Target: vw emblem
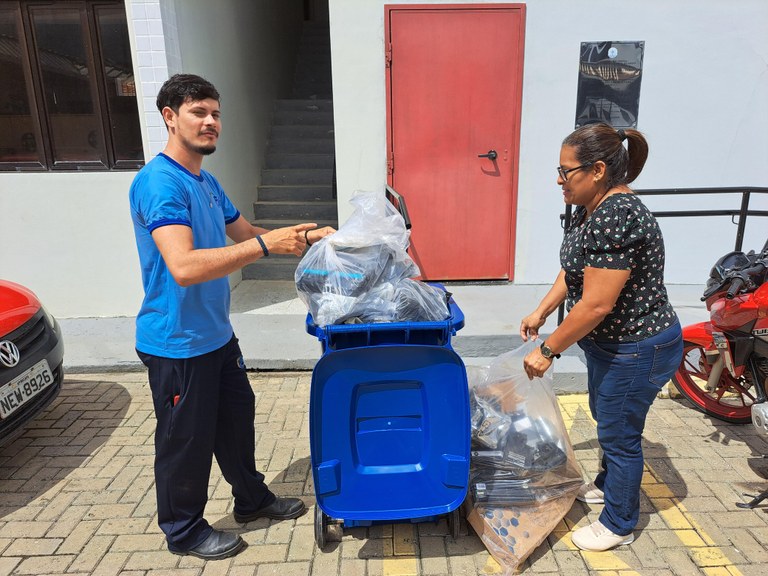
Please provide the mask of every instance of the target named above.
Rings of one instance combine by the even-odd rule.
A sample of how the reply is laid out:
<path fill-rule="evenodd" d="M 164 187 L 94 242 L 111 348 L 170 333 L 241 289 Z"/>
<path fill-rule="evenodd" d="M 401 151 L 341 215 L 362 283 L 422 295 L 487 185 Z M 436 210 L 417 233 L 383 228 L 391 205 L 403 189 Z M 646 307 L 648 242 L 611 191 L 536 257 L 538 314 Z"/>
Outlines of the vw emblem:
<path fill-rule="evenodd" d="M 20 353 L 17 347 L 13 342 L 7 340 L 5 341 L 0 341 L 0 363 L 9 368 L 16 366 L 19 362 L 20 357 Z"/>

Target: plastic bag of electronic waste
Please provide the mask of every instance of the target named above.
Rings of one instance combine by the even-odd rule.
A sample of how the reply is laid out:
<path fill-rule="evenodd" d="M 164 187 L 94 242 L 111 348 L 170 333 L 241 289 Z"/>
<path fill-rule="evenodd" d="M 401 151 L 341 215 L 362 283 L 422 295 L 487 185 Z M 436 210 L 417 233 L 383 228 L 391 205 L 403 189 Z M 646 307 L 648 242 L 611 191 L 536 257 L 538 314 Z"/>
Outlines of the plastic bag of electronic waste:
<path fill-rule="evenodd" d="M 552 370 L 548 371 L 543 378 L 529 380 L 523 368 L 523 358 L 539 344 L 530 341 L 518 348 L 495 358 L 487 369 L 469 372 L 472 427 L 472 444 L 469 496 L 467 500 L 467 519 L 506 574 L 512 574 L 520 565 L 546 538 L 571 508 L 582 479 L 554 392 Z"/>
<path fill-rule="evenodd" d="M 311 246 L 297 267 L 295 278 L 298 295 L 307 307 L 316 325 L 325 326 L 330 324 L 388 322 L 418 320 L 444 320 L 449 314 L 445 292 L 411 279 L 421 273 L 407 253 L 410 235 L 400 214 L 383 193 L 357 192 L 350 202 L 356 207 L 353 213 L 337 232 L 324 238 Z"/>

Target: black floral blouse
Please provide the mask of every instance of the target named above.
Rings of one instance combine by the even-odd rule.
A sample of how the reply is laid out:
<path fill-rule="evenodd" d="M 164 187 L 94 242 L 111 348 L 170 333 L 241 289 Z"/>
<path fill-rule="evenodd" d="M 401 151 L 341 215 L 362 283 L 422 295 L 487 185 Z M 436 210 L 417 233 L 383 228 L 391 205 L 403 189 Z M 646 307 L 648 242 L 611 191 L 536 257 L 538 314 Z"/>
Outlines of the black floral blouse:
<path fill-rule="evenodd" d="M 566 306 L 569 311 L 582 297 L 585 267 L 625 270 L 630 270 L 630 275 L 612 311 L 587 337 L 597 341 L 622 342 L 635 342 L 656 335 L 677 322 L 677 317 L 669 301 L 663 281 L 665 253 L 662 234 L 655 218 L 636 195 L 627 193 L 608 196 L 588 218 L 584 207 L 578 207 L 574 212 L 571 224 L 565 235 L 560 252 L 560 259 L 568 289 Z"/>

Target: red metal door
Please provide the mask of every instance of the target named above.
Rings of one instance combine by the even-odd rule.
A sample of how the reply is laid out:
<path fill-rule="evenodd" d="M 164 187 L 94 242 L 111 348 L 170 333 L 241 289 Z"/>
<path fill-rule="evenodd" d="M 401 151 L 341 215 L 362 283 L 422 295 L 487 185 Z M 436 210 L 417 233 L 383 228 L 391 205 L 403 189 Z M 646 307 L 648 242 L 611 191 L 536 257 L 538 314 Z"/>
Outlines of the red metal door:
<path fill-rule="evenodd" d="M 511 279 L 513 270 L 515 217 L 524 32 L 524 4 L 488 4 L 484 5 L 387 5 L 386 11 L 388 167 L 390 185 L 406 199 L 413 225 L 410 253 L 419 266 L 425 279 L 442 280 Z M 477 157 L 495 150 L 496 159 Z"/>

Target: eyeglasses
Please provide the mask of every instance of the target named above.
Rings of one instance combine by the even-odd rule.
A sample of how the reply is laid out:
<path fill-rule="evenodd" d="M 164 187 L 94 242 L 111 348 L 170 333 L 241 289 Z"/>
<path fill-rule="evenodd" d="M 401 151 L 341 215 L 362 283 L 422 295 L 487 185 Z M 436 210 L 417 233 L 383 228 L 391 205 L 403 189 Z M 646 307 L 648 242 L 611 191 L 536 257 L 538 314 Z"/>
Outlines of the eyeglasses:
<path fill-rule="evenodd" d="M 585 168 L 592 166 L 595 162 L 589 162 L 573 168 L 565 169 L 560 166 L 557 167 L 557 171 L 560 178 L 564 181 L 568 181 L 567 175 L 572 172 Z"/>

